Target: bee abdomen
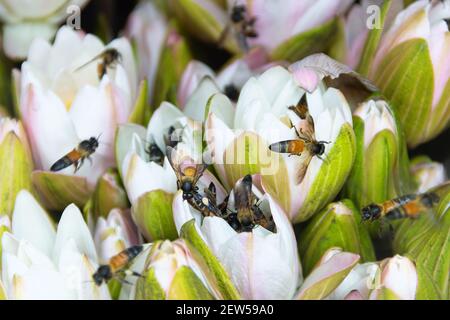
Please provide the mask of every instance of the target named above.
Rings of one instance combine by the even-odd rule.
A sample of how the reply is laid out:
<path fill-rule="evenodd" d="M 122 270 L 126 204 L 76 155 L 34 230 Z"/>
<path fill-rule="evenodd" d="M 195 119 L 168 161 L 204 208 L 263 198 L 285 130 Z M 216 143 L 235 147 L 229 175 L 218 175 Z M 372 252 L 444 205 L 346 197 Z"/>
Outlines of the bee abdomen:
<path fill-rule="evenodd" d="M 60 159 L 53 164 L 50 169 L 50 171 L 59 171 L 73 164 L 69 157 L 65 156 L 64 157 Z"/>
<path fill-rule="evenodd" d="M 398 207 L 398 208 L 392 210 L 386 213 L 385 217 L 391 220 L 401 219 L 406 217 L 407 216 L 402 207 Z"/>
<path fill-rule="evenodd" d="M 269 149 L 274 152 L 283 153 L 288 153 L 289 151 L 289 149 L 290 141 L 281 141 L 279 142 L 274 143 L 270 145 L 269 144 Z"/>
<path fill-rule="evenodd" d="M 426 208 L 430 208 L 434 206 L 435 204 L 439 203 L 440 199 L 440 198 L 437 194 L 433 193 L 424 193 L 421 198 L 421 202 Z"/>
<path fill-rule="evenodd" d="M 142 252 L 143 248 L 143 246 L 141 245 L 136 245 L 128 248 L 124 251 L 126 255 L 127 255 L 129 259 L 133 259 L 134 258 Z"/>

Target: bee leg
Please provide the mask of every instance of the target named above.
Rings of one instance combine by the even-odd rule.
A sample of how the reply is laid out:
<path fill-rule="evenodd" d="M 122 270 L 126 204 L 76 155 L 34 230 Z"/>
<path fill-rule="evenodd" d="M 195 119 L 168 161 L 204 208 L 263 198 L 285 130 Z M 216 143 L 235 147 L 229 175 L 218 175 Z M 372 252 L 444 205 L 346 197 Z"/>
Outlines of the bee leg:
<path fill-rule="evenodd" d="M 93 164 L 93 161 L 92 160 L 88 155 L 87 160 L 89 160 L 90 166 L 94 165 Z"/>
<path fill-rule="evenodd" d="M 74 164 L 74 174 L 77 172 L 80 166 L 79 165 L 79 161 L 76 161 Z"/>

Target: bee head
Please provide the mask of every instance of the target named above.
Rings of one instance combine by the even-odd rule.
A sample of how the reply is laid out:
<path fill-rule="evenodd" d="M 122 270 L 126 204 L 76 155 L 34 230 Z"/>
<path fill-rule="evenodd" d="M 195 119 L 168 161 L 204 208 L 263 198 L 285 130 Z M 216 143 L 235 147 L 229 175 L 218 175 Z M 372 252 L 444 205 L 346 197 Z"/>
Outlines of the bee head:
<path fill-rule="evenodd" d="M 183 199 L 186 200 L 191 199 L 193 196 L 193 192 L 192 194 L 193 189 L 192 187 L 192 183 L 188 181 L 184 181 L 181 186 L 181 188 L 183 192 Z"/>
<path fill-rule="evenodd" d="M 89 143 L 92 148 L 95 149 L 99 146 L 99 142 L 97 138 L 93 137 L 92 136 L 89 140 Z"/>
<path fill-rule="evenodd" d="M 312 152 L 316 155 L 322 155 L 325 151 L 325 144 L 323 143 L 317 143 L 315 144 L 314 144 L 312 148 Z"/>
<path fill-rule="evenodd" d="M 103 265 L 98 268 L 98 269 L 92 276 L 94 281 L 97 286 L 100 286 L 104 280 L 106 281 L 110 279 L 112 276 L 110 268 L 108 265 Z"/>
<path fill-rule="evenodd" d="M 369 220 L 373 220 L 379 217 L 381 213 L 381 207 L 375 204 L 371 204 L 363 208 L 362 209 L 362 220 L 365 221 Z"/>
<path fill-rule="evenodd" d="M 235 5 L 232 9 L 231 16 L 231 20 L 235 23 L 242 22 L 240 21 L 244 20 L 244 14 L 246 10 L 246 7 L 242 5 Z"/>

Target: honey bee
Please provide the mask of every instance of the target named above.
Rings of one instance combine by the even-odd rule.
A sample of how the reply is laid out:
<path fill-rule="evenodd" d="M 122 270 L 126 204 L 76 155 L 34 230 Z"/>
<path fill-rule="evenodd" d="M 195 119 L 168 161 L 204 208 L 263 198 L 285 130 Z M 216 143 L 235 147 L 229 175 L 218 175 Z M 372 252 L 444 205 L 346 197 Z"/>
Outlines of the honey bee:
<path fill-rule="evenodd" d="M 159 148 L 156 143 L 150 143 L 146 149 L 145 151 L 148 155 L 149 157 L 149 161 L 159 163 L 157 164 L 162 165 L 164 161 L 164 154 Z"/>
<path fill-rule="evenodd" d="M 207 166 L 206 164 L 195 164 L 190 157 L 187 156 L 182 158 L 173 147 L 167 146 L 167 155 L 169 162 L 174 170 L 177 177 L 177 187 L 183 191 L 183 199 L 189 201 L 191 205 L 195 205 L 197 199 L 193 200 L 194 196 L 198 191 L 198 187 L 196 185 L 199 179 L 202 175 Z"/>
<path fill-rule="evenodd" d="M 98 287 L 104 282 L 106 283 L 113 278 L 117 278 L 119 281 L 131 284 L 123 278 L 127 275 L 132 275 L 137 277 L 141 277 L 142 275 L 136 272 L 129 270 L 128 268 L 133 259 L 135 259 L 143 250 L 143 245 L 136 245 L 126 249 L 122 251 L 116 255 L 110 258 L 109 263 L 105 265 L 100 265 L 96 272 L 92 276 L 94 282 Z"/>
<path fill-rule="evenodd" d="M 98 138 L 92 137 L 87 140 L 84 140 L 79 143 L 77 147 L 58 160 L 51 166 L 50 171 L 59 171 L 71 165 L 74 165 L 75 169 L 74 171 L 75 173 L 80 169 L 83 164 L 85 159 L 87 159 L 91 161 L 90 157 L 95 151 L 99 145 Z"/>
<path fill-rule="evenodd" d="M 218 41 L 219 45 L 222 45 L 227 35 L 229 34 L 230 30 L 233 30 L 239 45 L 244 52 L 247 52 L 249 49 L 247 38 L 254 38 L 259 37 L 254 27 L 256 21 L 256 17 L 250 17 L 248 13 L 246 5 L 239 5 L 235 4 L 232 8 L 229 16 L 230 22 L 225 28 L 222 33 Z"/>
<path fill-rule="evenodd" d="M 205 195 L 201 195 L 200 193 L 196 191 L 193 193 L 193 197 L 190 203 L 194 208 L 201 212 L 204 217 L 209 216 L 215 216 L 222 217 L 222 205 L 217 205 L 215 185 L 211 182 L 207 189 L 206 187 L 204 190 Z"/>
<path fill-rule="evenodd" d="M 297 169 L 297 184 L 300 184 L 303 180 L 309 165 L 313 157 L 316 156 L 323 160 L 322 156 L 325 151 L 325 144 L 330 143 L 326 141 L 317 141 L 315 137 L 314 121 L 311 115 L 310 115 L 305 95 L 304 94 L 295 107 L 290 105 L 289 110 L 293 111 L 300 119 L 306 121 L 306 126 L 297 130 L 296 126 L 292 126 L 295 130 L 298 139 L 280 141 L 272 144 L 268 147 L 271 151 L 279 153 L 287 153 L 290 155 L 296 155 L 301 157 L 300 163 Z"/>
<path fill-rule="evenodd" d="M 440 197 L 434 192 L 426 192 L 428 193 L 406 195 L 377 204 L 373 203 L 362 208 L 362 221 L 373 221 L 382 218 L 386 218 L 390 220 L 405 218 L 417 218 L 419 214 L 427 211 L 439 203 Z"/>
<path fill-rule="evenodd" d="M 251 175 L 246 175 L 235 187 L 233 190 L 236 213 L 232 213 L 227 218 L 231 226 L 238 230 L 236 231 L 247 232 L 252 230 L 255 225 L 259 225 L 273 232 L 275 225 L 271 216 L 269 219 L 265 216 L 257 203 L 257 199 L 252 191 L 252 179 Z"/>
<path fill-rule="evenodd" d="M 97 67 L 97 72 L 99 79 L 100 81 L 106 73 L 107 72 L 107 68 L 112 67 L 110 68 L 116 67 L 117 63 L 121 61 L 122 57 L 120 53 L 117 49 L 113 48 L 108 48 L 93 58 L 76 69 L 75 71 L 77 71 L 83 68 L 91 63 L 96 60 L 100 60 Z"/>

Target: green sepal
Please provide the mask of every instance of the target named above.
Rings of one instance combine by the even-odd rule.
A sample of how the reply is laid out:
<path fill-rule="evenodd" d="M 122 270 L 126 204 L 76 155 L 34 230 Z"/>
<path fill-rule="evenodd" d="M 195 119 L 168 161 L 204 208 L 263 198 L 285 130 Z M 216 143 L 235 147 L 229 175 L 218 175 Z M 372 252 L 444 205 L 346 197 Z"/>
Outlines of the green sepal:
<path fill-rule="evenodd" d="M 164 290 L 159 283 L 156 277 L 154 268 L 152 267 L 143 273 L 143 276 L 138 279 L 136 285 L 136 289 L 135 300 L 166 300 L 166 295 Z"/>
<path fill-rule="evenodd" d="M 195 224 L 195 220 L 190 220 L 183 225 L 180 231 L 180 237 L 185 240 L 188 247 L 194 259 L 201 268 L 209 284 L 214 291 L 214 295 L 219 299 L 232 300 L 240 299 L 240 296 L 220 261 L 216 258 L 198 233 Z"/>
<path fill-rule="evenodd" d="M 178 235 L 173 218 L 172 205 L 174 195 L 165 191 L 157 189 L 146 193 L 139 197 L 132 209 L 133 218 L 143 236 L 149 241 L 164 240 L 174 240 L 178 238 Z"/>
<path fill-rule="evenodd" d="M 181 266 L 177 271 L 175 275 L 172 280 L 170 287 L 168 291 L 168 299 L 173 300 L 213 300 L 213 296 L 209 292 L 200 279 L 193 271 L 192 269 L 186 266 Z"/>

